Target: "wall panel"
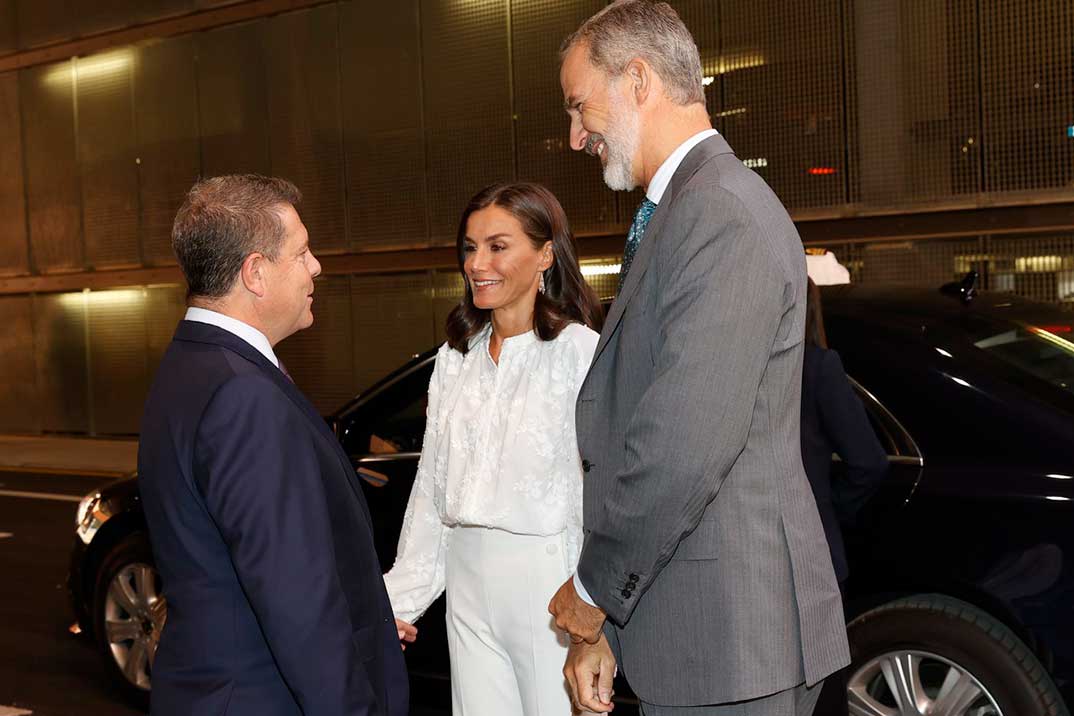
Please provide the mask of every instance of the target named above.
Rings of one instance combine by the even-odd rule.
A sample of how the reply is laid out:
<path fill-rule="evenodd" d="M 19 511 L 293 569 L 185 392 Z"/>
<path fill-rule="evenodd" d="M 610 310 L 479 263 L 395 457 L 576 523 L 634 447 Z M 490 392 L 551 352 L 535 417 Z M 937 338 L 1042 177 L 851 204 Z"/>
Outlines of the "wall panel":
<path fill-rule="evenodd" d="M 513 179 L 514 173 L 511 104 L 509 88 L 507 28 L 507 8 L 505 0 L 474 0 L 470 2 L 443 2 L 439 0 L 423 0 L 421 7 L 424 107 L 426 118 L 427 159 L 431 236 L 433 244 L 450 245 L 454 243 L 458 219 L 468 200 L 480 188 L 494 182 Z"/>
<path fill-rule="evenodd" d="M 89 406 L 87 398 L 86 299 L 83 293 L 41 294 L 33 296 L 34 326 L 34 349 L 38 397 L 40 404 L 42 430 L 50 432 L 67 432 L 86 433 L 90 431 Z"/>
<path fill-rule="evenodd" d="M 1074 3 L 1057 0 L 1018 0 L 1009 2 L 981 4 L 983 112 L 985 147 L 987 162 L 986 187 L 988 191 L 1020 191 L 1069 187 L 1074 181 L 1074 16 Z"/>
<path fill-rule="evenodd" d="M 136 164 L 137 144 L 133 113 L 131 75 L 137 56 L 132 50 L 125 48 L 75 60 L 78 152 L 82 179 L 83 230 L 87 263 L 94 268 L 109 268 L 140 265 L 141 259 L 138 238 L 138 168 Z"/>
<path fill-rule="evenodd" d="M 791 4 L 776 0 L 726 0 L 720 3 L 721 52 L 703 63 L 703 73 L 722 82 L 724 133 L 739 158 L 756 160 L 758 170 L 788 208 L 815 207 L 845 202 L 844 124 L 843 120 L 841 0 L 815 0 Z"/>
<path fill-rule="evenodd" d="M 145 295 L 143 289 L 121 289 L 88 293 L 89 344 L 90 376 L 93 423 L 96 434 L 133 434 L 138 432 L 144 402 L 148 387 L 147 360 L 147 336 L 145 314 Z"/>
<path fill-rule="evenodd" d="M 351 278 L 351 289 L 354 330 L 355 391 L 366 388 L 413 356 L 433 347 L 435 339 L 433 307 L 430 300 L 431 282 L 430 272 L 376 276 L 355 276 Z"/>
<path fill-rule="evenodd" d="M 264 24 L 268 97 L 272 174 L 292 180 L 305 194 L 300 211 L 315 250 L 341 250 L 347 247 L 344 208 L 344 173 L 339 98 L 339 49 L 337 45 L 337 8 L 333 4 L 310 10 L 281 15 Z"/>
<path fill-rule="evenodd" d="M 18 44 L 20 48 L 28 48 L 76 37 L 77 16 L 68 0 L 15 0 L 15 12 L 18 24 Z"/>
<path fill-rule="evenodd" d="M 37 393 L 37 378 L 33 345 L 32 296 L 10 296 L 0 298 L 0 325 L 4 326 L 0 334 L 0 433 L 35 433 L 41 430 L 40 402 Z"/>
<path fill-rule="evenodd" d="M 569 140 L 569 119 L 563 107 L 563 95 L 559 80 L 559 49 L 564 38 L 605 4 L 600 0 L 578 2 L 571 0 L 511 0 L 511 21 L 517 157 L 519 178 L 536 181 L 547 186 L 559 199 L 575 232 L 607 231 L 616 225 L 615 196 L 604 184 L 599 159 L 571 150 Z"/>
<path fill-rule="evenodd" d="M 145 291 L 145 316 L 147 347 L 147 373 L 151 382 L 164 353 L 173 337 L 178 324 L 184 317 L 186 310 L 185 286 L 150 286 Z"/>
<path fill-rule="evenodd" d="M 976 0 L 952 0 L 946 3 L 888 3 L 877 0 L 855 0 L 846 23 L 853 33 L 853 64 L 848 78 L 853 92 L 848 104 L 852 127 L 848 149 L 851 159 L 850 201 L 881 207 L 913 202 L 945 200 L 981 191 L 981 136 L 978 103 L 977 20 Z"/>
<path fill-rule="evenodd" d="M 0 0 L 0 55 L 16 50 L 18 46 L 16 16 L 16 0 Z"/>
<path fill-rule="evenodd" d="M 73 61 L 27 69 L 19 72 L 23 122 L 29 227 L 34 267 L 41 272 L 81 269 L 85 266 L 81 228 L 81 195 L 75 136 L 75 122 Z"/>
<path fill-rule="evenodd" d="M 197 76 L 202 166 L 205 176 L 251 172 L 269 175 L 270 167 L 267 113 L 268 109 L 265 70 L 260 24 L 263 20 L 214 30 L 197 36 Z"/>
<path fill-rule="evenodd" d="M 18 75 L 13 72 L 0 74 L 0 139 L 0 196 L 0 275 L 24 274 L 29 272 L 29 264 L 26 223 L 21 123 L 19 113 L 18 86 Z"/>
<path fill-rule="evenodd" d="M 151 265 L 171 264 L 175 262 L 170 243 L 171 225 L 185 194 L 200 173 L 194 38 L 181 37 L 140 48 L 135 69 L 135 118 L 139 147 L 139 197 L 141 244 L 144 263 Z"/>
<path fill-rule="evenodd" d="M 340 46 L 341 91 L 347 183 L 347 211 L 351 249 L 359 249 L 425 245 L 428 241 L 427 200 L 425 185 L 425 140 L 423 134 L 419 16 L 417 0 L 392 3 L 371 3 L 347 2 L 340 5 L 340 38 L 347 38 Z"/>
<path fill-rule="evenodd" d="M 292 335 L 277 345 L 276 352 L 297 384 L 322 414 L 328 415 L 356 394 L 353 353 L 354 347 L 350 279 L 346 276 L 331 276 L 316 280 L 313 306 L 314 326 Z"/>

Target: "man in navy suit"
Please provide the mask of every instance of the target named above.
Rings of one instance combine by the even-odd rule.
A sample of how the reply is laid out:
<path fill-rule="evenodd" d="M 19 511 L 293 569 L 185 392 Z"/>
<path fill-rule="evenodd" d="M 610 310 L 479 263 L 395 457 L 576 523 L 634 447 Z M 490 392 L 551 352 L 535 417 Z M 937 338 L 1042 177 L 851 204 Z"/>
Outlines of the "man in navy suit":
<path fill-rule="evenodd" d="M 408 711 L 408 684 L 399 639 L 413 640 L 413 632 L 399 633 L 384 589 L 367 507 L 348 458 L 320 415 L 293 383 L 272 350 L 279 341 L 312 324 L 313 279 L 321 272 L 297 210 L 299 191 L 287 181 L 253 175 L 214 177 L 193 186 L 173 226 L 173 247 L 189 286 L 189 308 L 164 356 L 145 406 L 138 462 L 140 488 L 154 552 L 168 599 L 168 616 L 152 668 L 152 716 L 401 716 Z"/>

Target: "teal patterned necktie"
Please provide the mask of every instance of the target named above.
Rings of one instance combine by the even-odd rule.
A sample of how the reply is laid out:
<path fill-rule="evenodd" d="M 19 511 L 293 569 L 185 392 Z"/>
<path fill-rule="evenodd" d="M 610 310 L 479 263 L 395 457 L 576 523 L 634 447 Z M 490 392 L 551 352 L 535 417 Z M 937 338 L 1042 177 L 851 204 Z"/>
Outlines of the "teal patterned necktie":
<path fill-rule="evenodd" d="M 628 233 L 621 268 L 618 289 L 621 290 L 645 230 L 658 205 L 645 197 L 636 212 L 632 224 Z"/>

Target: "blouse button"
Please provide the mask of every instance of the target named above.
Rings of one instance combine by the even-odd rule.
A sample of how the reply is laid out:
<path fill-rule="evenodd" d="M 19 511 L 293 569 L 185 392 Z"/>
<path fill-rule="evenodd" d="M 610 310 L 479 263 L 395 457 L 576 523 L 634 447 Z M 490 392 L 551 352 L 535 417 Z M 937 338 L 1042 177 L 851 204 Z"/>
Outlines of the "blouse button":
<path fill-rule="evenodd" d="M 557 545 L 553 544 L 548 544 L 546 547 L 546 552 L 550 555 L 556 554 L 558 550 Z"/>

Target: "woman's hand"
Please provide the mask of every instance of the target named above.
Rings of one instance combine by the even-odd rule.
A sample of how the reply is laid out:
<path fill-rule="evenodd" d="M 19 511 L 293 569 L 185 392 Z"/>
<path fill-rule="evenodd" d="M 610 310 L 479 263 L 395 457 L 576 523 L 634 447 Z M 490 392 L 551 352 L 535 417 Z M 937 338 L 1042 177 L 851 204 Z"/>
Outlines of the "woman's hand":
<path fill-rule="evenodd" d="M 417 629 L 414 625 L 399 619 L 395 620 L 398 636 L 400 640 L 402 649 L 405 651 L 406 647 L 406 643 L 411 643 L 415 642 L 417 635 Z"/>

